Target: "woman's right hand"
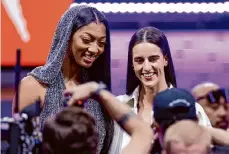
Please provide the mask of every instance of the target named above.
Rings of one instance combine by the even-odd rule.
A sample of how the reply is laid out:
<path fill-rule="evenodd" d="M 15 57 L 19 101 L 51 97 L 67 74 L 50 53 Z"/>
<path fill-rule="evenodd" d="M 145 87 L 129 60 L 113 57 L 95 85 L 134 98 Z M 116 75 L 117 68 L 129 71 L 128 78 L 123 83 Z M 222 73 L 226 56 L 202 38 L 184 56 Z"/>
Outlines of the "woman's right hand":
<path fill-rule="evenodd" d="M 95 82 L 89 82 L 87 83 L 75 86 L 74 88 L 65 90 L 64 93 L 64 95 L 70 95 L 72 96 L 68 102 L 68 105 L 73 105 L 76 101 L 85 99 L 91 97 L 94 93 L 99 87 L 99 84 Z"/>

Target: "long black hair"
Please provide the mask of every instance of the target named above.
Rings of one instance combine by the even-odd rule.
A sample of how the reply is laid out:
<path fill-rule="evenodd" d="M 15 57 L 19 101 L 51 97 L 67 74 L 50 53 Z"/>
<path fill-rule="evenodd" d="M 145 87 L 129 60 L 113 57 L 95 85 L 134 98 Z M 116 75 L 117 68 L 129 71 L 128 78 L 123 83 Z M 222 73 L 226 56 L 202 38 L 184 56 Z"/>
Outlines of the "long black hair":
<path fill-rule="evenodd" d="M 164 56 L 167 56 L 168 60 L 168 64 L 164 69 L 166 81 L 169 87 L 171 83 L 175 88 L 176 86 L 176 81 L 173 63 L 167 38 L 166 37 L 163 32 L 158 29 L 154 27 L 145 27 L 140 29 L 136 32 L 134 34 L 131 38 L 129 45 L 128 52 L 128 56 L 127 75 L 126 94 L 130 95 L 131 94 L 132 94 L 135 88 L 141 83 L 139 79 L 137 78 L 133 69 L 133 65 L 132 58 L 133 58 L 132 51 L 134 46 L 142 42 L 148 42 L 157 45 L 161 50 Z"/>
<path fill-rule="evenodd" d="M 87 80 L 99 82 L 100 81 L 104 82 L 107 86 L 108 90 L 112 91 L 111 90 L 111 78 L 110 73 L 111 75 L 110 60 L 110 47 L 110 31 L 107 19 L 105 17 L 102 13 L 95 8 L 87 6 L 87 7 L 84 6 L 79 12 L 75 21 L 73 25 L 72 31 L 72 35 L 80 28 L 91 23 L 92 22 L 96 22 L 98 21 L 104 24 L 106 28 L 106 42 L 104 50 L 104 53 L 98 57 L 91 67 L 87 69 L 83 68 L 82 69 L 81 74 L 81 78 L 82 82 L 87 82 Z M 84 79 L 85 69 L 89 75 L 89 79 L 86 79 L 86 81 L 84 81 Z"/>
<path fill-rule="evenodd" d="M 110 63 L 110 32 L 108 22 L 104 15 L 95 8 L 85 5 L 77 5 L 79 6 L 74 6 L 68 9 L 62 16 L 56 28 L 52 42 L 51 48 L 45 65 L 40 67 L 37 67 L 31 72 L 28 74 L 33 76 L 41 82 L 45 84 L 53 84 L 60 75 L 61 73 L 63 62 L 69 47 L 69 43 L 71 40 L 73 34 L 80 28 L 89 24 L 93 22 L 97 22 L 98 21 L 104 24 L 106 28 L 106 42 L 103 55 L 102 53 L 98 58 L 89 69 L 83 68 L 82 69 L 80 78 L 82 83 L 89 81 L 100 81 L 104 82 L 107 86 L 109 91 L 111 90 Z M 84 77 L 86 73 L 88 77 Z"/>
<path fill-rule="evenodd" d="M 65 11 L 57 25 L 52 42 L 51 48 L 45 65 L 36 68 L 28 74 L 33 76 L 40 82 L 49 85 L 51 85 L 50 88 L 53 88 L 58 97 L 50 96 L 52 101 L 53 99 L 57 102 L 51 102 L 45 103 L 44 107 L 40 116 L 41 118 L 41 126 L 47 117 L 57 113 L 63 106 L 63 103 L 61 102 L 62 96 L 62 90 L 66 89 L 64 81 L 62 70 L 63 63 L 67 54 L 70 42 L 73 34 L 80 28 L 89 24 L 93 22 L 100 22 L 104 24 L 106 28 L 106 43 L 103 54 L 98 57 L 98 58 L 90 68 L 85 68 L 81 67 L 81 71 L 80 78 L 82 83 L 89 81 L 100 81 L 104 82 L 107 86 L 109 91 L 111 88 L 110 65 L 110 33 L 109 29 L 108 22 L 104 15 L 95 8 L 85 5 L 78 5 L 70 8 Z M 104 118 L 106 134 L 104 137 L 103 130 L 99 129 L 100 138 L 103 144 L 99 144 L 99 148 L 102 147 L 101 153 L 107 153 L 109 150 L 112 141 L 114 125 L 112 119 L 103 107 L 104 106 L 99 106 L 104 114 L 98 114 L 97 120 L 101 122 L 102 120 L 99 118 Z M 98 108 L 97 104 L 99 100 L 96 100 L 94 104 L 86 103 L 92 108 L 94 113 L 100 113 L 96 109 Z M 91 100 L 87 102 L 92 102 Z M 59 103 L 59 105 L 56 104 Z"/>
<path fill-rule="evenodd" d="M 68 39 L 71 39 L 72 35 L 80 28 L 89 24 L 93 22 L 100 22 L 104 24 L 106 28 L 106 42 L 103 54 L 100 55 L 93 64 L 90 68 L 85 68 L 81 67 L 80 78 L 82 83 L 84 83 L 90 81 L 94 81 L 98 82 L 100 81 L 104 82 L 107 86 L 107 89 L 111 91 L 111 78 L 110 57 L 111 52 L 110 51 L 110 30 L 107 19 L 106 18 L 103 13 L 102 13 L 95 8 L 89 6 L 83 5 L 75 7 L 74 7 L 69 10 L 74 12 L 77 11 L 76 15 L 73 21 L 72 31 L 71 32 L 71 37 Z M 109 150 L 112 141 L 113 135 L 114 126 L 113 122 L 111 118 L 103 106 L 101 106 L 102 110 L 103 110 L 105 123 L 106 123 L 105 128 L 107 133 L 106 134 L 104 141 L 103 146 L 100 153 L 107 153 Z M 69 13 L 70 16 L 73 13 Z M 100 101 L 95 98 L 97 101 Z"/>

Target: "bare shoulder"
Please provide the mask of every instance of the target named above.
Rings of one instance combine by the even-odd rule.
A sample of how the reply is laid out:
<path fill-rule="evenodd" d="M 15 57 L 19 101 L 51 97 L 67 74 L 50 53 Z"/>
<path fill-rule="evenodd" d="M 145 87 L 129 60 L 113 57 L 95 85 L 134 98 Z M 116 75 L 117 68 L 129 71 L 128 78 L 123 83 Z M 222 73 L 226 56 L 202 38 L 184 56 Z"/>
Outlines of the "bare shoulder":
<path fill-rule="evenodd" d="M 26 89 L 31 90 L 39 91 L 41 90 L 42 92 L 45 88 L 46 90 L 46 85 L 40 82 L 32 76 L 27 76 L 23 78 L 20 83 L 20 87 L 21 89 L 25 89 L 26 91 Z M 31 92 L 33 91 L 29 91 Z"/>
<path fill-rule="evenodd" d="M 42 101 L 46 91 L 46 87 L 48 87 L 44 84 L 40 82 L 32 76 L 27 76 L 25 77 L 21 80 L 20 87 L 20 93 L 29 94 L 32 96 L 36 97 L 40 97 Z"/>
<path fill-rule="evenodd" d="M 25 107 L 33 103 L 34 103 L 39 97 L 42 101 L 45 94 L 46 88 L 46 87 L 32 76 L 27 76 L 23 78 L 20 83 L 19 99 L 20 103 L 19 106 L 19 110 L 21 110 Z"/>
<path fill-rule="evenodd" d="M 42 85 L 41 84 L 41 83 L 36 80 L 33 76 L 28 76 L 24 77 L 21 81 L 20 86 L 24 87 L 28 87 L 35 88 L 36 86 L 36 88 Z"/>

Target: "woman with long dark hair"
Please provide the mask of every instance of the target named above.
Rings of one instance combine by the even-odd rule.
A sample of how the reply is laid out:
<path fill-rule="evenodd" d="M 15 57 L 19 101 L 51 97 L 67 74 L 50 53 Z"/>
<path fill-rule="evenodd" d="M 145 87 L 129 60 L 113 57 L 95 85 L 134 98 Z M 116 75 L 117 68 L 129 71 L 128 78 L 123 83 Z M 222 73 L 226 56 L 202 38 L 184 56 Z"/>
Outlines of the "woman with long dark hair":
<path fill-rule="evenodd" d="M 110 68 L 110 33 L 107 20 L 104 15 L 95 8 L 83 5 L 70 7 L 62 16 L 57 26 L 50 51 L 45 65 L 38 67 L 33 70 L 21 81 L 19 98 L 20 103 L 19 110 L 20 110 L 33 103 L 39 98 L 41 101 L 41 108 L 42 110 L 40 115 L 41 127 L 42 127 L 45 120 L 51 116 L 53 116 L 64 107 L 63 91 L 66 89 L 70 89 L 80 84 L 90 81 L 103 82 L 108 86 L 109 91 L 111 87 Z M 95 99 L 89 99 L 85 105 L 85 109 L 95 118 L 97 130 L 99 133 L 98 153 L 107 153 L 111 144 L 113 133 L 113 123 L 110 117 L 105 113 L 103 109 Z"/>
<path fill-rule="evenodd" d="M 172 88 L 177 86 L 173 63 L 170 50 L 169 44 L 167 39 L 163 32 L 158 29 L 154 27 L 144 27 L 135 32 L 131 39 L 129 44 L 128 55 L 127 78 L 126 90 L 126 94 L 118 96 L 118 99 L 127 104 L 132 108 L 134 112 L 141 116 L 143 120 L 149 124 L 149 128 L 154 122 L 153 115 L 153 101 L 156 94 L 169 88 Z M 112 145 L 112 151 L 117 154 L 129 143 L 130 139 L 129 135 L 123 132 L 118 125 L 115 125 L 115 132 L 114 139 Z M 207 125 L 209 120 L 200 105 L 197 104 L 197 109 L 200 114 L 200 121 L 203 125 Z"/>

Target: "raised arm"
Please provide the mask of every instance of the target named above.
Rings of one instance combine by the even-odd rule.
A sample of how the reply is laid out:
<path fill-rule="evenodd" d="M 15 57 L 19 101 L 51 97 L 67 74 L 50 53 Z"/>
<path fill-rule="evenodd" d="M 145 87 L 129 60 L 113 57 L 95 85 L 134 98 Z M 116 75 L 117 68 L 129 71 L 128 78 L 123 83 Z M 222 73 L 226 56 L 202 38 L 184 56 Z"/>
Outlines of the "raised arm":
<path fill-rule="evenodd" d="M 96 93 L 99 98 L 101 101 L 100 102 L 105 108 L 112 118 L 117 121 L 120 125 L 127 133 L 131 135 L 131 141 L 128 145 L 123 151 L 122 153 L 125 154 L 147 154 L 149 151 L 151 146 L 151 142 L 153 138 L 153 132 L 149 125 L 142 120 L 139 116 L 134 114 L 130 108 L 125 104 L 121 103 L 114 95 L 107 91 L 103 89 L 100 89 L 100 85 L 94 82 L 90 82 L 90 83 L 83 84 L 78 86 L 73 89 L 64 91 L 67 93 L 72 93 L 72 97 L 69 102 L 69 105 L 75 104 L 73 103 L 78 100 L 87 98 L 92 96 Z"/>

